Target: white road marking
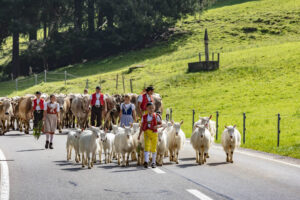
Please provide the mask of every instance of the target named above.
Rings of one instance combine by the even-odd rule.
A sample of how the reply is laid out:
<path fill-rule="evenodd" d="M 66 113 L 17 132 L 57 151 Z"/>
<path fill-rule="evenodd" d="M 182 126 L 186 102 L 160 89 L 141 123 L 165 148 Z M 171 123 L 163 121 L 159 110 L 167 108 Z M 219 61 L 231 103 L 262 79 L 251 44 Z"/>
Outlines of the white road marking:
<path fill-rule="evenodd" d="M 159 174 L 163 174 L 166 173 L 166 172 L 158 168 L 152 168 L 153 171 Z"/>
<path fill-rule="evenodd" d="M 213 199 L 207 196 L 201 192 L 195 189 L 187 189 L 188 192 L 192 194 L 199 199 L 204 200 L 213 200 Z"/>
<path fill-rule="evenodd" d="M 249 156 L 257 158 L 264 159 L 270 161 L 276 162 L 282 164 L 283 164 L 294 167 L 299 168 L 300 168 L 300 165 L 290 163 L 282 161 L 272 158 L 266 157 L 267 156 L 262 156 L 251 153 L 241 151 L 237 150 L 235 152 Z M 213 146 L 218 149 L 222 149 L 224 148 L 217 146 Z"/>
<path fill-rule="evenodd" d="M 0 148 L 0 157 L 1 173 L 0 180 L 1 178 L 0 187 L 0 200 L 9 200 L 9 172 L 8 165 L 6 161 L 6 159 L 3 153 Z"/>

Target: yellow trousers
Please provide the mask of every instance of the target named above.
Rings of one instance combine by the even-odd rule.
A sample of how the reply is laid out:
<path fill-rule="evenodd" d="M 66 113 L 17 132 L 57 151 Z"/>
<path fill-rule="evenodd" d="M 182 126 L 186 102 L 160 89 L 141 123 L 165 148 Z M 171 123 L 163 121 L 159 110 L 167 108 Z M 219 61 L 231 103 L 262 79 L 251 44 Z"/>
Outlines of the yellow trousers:
<path fill-rule="evenodd" d="M 145 150 L 146 152 L 150 152 L 155 153 L 156 151 L 158 138 L 158 134 L 149 129 L 148 128 L 145 132 L 144 130 L 144 138 Z"/>

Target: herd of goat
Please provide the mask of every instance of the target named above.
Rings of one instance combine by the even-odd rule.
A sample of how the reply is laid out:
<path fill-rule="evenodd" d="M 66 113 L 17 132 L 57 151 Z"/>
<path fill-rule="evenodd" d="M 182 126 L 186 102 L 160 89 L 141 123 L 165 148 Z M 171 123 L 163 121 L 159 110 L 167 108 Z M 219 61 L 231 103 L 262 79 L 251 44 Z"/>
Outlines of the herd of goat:
<path fill-rule="evenodd" d="M 74 148 L 76 162 L 82 162 L 82 167 L 87 165 L 90 169 L 96 161 L 96 154 L 99 153 L 99 160 L 102 161 L 102 152 L 105 156 L 105 163 L 111 163 L 113 158 L 116 158 L 119 165 L 125 166 L 129 166 L 129 157 L 139 165 L 143 164 L 144 158 L 144 140 L 143 133 L 138 141 L 138 136 L 140 129 L 140 123 L 134 123 L 129 127 L 120 127 L 117 125 L 120 109 L 120 105 L 124 100 L 124 95 L 106 95 L 107 113 L 102 113 L 104 123 L 101 128 L 89 126 L 89 122 L 90 112 L 85 111 L 89 101 L 89 95 L 75 94 L 56 94 L 57 101 L 60 106 L 60 122 L 57 129 L 61 132 L 62 128 L 68 128 L 67 145 L 67 160 L 71 160 L 71 153 Z M 32 101 L 35 95 L 26 95 L 22 97 L 4 98 L 0 98 L 0 120 L 1 130 L 0 135 L 15 129 L 29 133 L 30 124 L 29 122 L 32 118 Z M 169 157 L 170 161 L 178 164 L 178 157 L 185 144 L 186 138 L 185 134 L 181 128 L 183 122 L 165 121 L 163 120 L 162 127 L 158 129 L 157 160 L 157 165 L 163 165 L 163 157 Z M 209 156 L 208 152 L 214 141 L 216 130 L 216 123 L 212 121 L 211 117 L 200 117 L 199 121 L 195 122 L 190 142 L 196 153 L 196 161 L 199 165 L 204 164 Z M 226 162 L 233 162 L 233 153 L 236 147 L 240 146 L 241 137 L 239 132 L 235 126 L 226 126 L 221 138 L 222 145 L 226 155 Z M 159 94 L 153 94 L 154 99 L 155 111 L 163 112 L 163 107 L 162 100 Z M 137 106 L 138 94 L 129 94 L 131 97 L 131 102 Z M 48 94 L 42 94 L 42 99 L 49 100 Z M 141 112 L 136 114 L 141 117 Z"/>
<path fill-rule="evenodd" d="M 129 165 L 129 157 L 133 161 L 137 161 L 137 165 L 141 165 L 144 160 L 144 137 L 138 138 L 140 127 L 140 123 L 134 123 L 129 127 L 120 127 L 116 125 L 112 125 L 112 130 L 110 131 L 105 130 L 95 127 L 90 127 L 84 130 L 77 129 L 73 129 L 69 131 L 67 139 L 67 160 L 71 160 L 71 153 L 73 148 L 75 152 L 75 160 L 77 163 L 82 162 L 82 167 L 88 166 L 89 170 L 96 161 L 96 155 L 98 150 L 100 164 L 102 161 L 101 155 L 104 154 L 105 158 L 104 159 L 105 163 L 111 163 L 113 158 L 116 158 L 118 165 L 127 166 Z M 169 157 L 171 163 L 172 162 L 179 163 L 179 153 L 184 147 L 186 139 L 185 133 L 182 131 L 181 126 L 183 122 L 165 121 L 163 119 L 162 127 L 158 129 L 157 158 L 156 162 L 158 166 L 163 166 L 163 157 Z M 208 153 L 210 148 L 214 141 L 215 127 L 215 122 L 211 120 L 211 117 L 201 117 L 194 125 L 193 132 L 190 141 L 196 153 L 196 161 L 199 165 L 204 164 L 209 157 Z M 226 161 L 233 163 L 233 153 L 236 147 L 240 146 L 241 137 L 239 132 L 236 128 L 236 126 L 226 126 L 221 138 L 223 147 L 226 154 Z"/>

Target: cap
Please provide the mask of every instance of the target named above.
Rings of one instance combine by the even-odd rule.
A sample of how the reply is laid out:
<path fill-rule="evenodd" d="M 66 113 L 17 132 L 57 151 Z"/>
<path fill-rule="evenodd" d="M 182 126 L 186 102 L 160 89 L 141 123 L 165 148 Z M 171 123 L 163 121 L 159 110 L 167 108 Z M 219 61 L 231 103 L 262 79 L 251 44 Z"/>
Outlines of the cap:
<path fill-rule="evenodd" d="M 152 86 L 148 86 L 146 89 L 147 93 L 149 91 L 153 91 L 154 89 L 154 87 Z"/>
<path fill-rule="evenodd" d="M 152 102 L 148 102 L 147 105 L 147 107 L 153 105 L 153 103 Z"/>

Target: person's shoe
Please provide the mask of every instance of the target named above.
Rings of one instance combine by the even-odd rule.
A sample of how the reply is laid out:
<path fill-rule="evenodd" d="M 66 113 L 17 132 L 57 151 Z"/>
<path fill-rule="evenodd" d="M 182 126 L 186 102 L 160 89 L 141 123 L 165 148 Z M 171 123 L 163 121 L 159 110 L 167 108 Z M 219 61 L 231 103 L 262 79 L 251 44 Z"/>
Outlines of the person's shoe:
<path fill-rule="evenodd" d="M 144 168 L 148 168 L 148 163 L 146 162 L 144 162 Z"/>
<path fill-rule="evenodd" d="M 49 141 L 46 141 L 45 148 L 48 149 L 49 145 Z"/>
<path fill-rule="evenodd" d="M 52 149 L 53 149 L 53 143 L 50 143 L 50 144 L 49 148 Z"/>
<path fill-rule="evenodd" d="M 156 168 L 156 167 L 155 163 L 152 163 L 151 166 L 152 168 Z"/>

